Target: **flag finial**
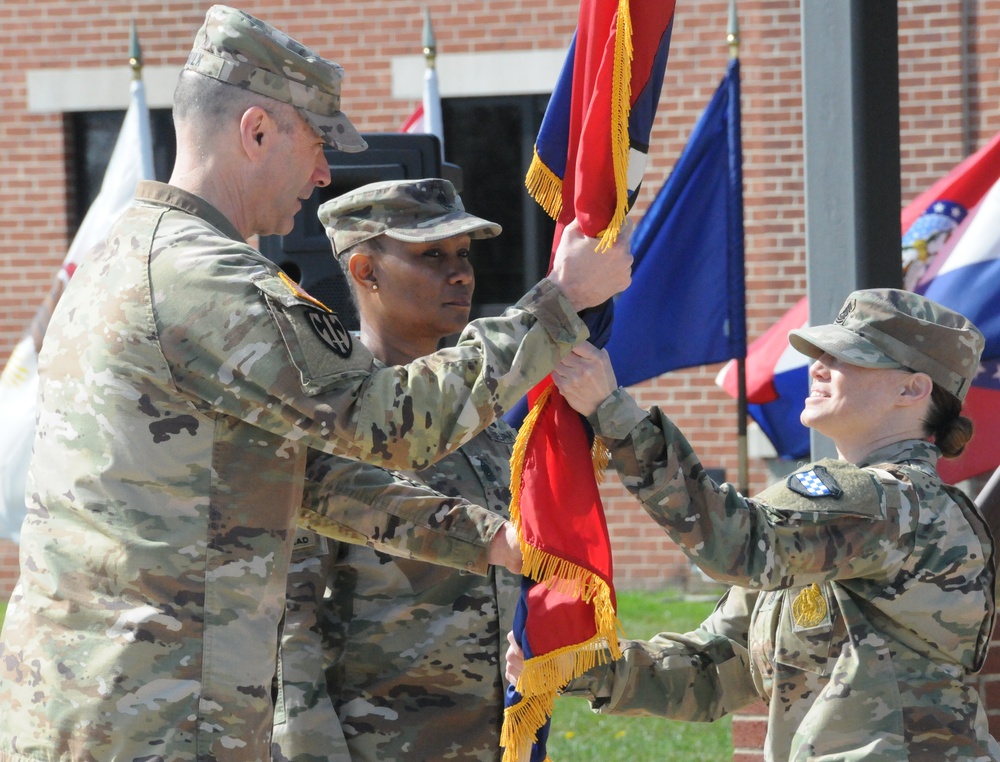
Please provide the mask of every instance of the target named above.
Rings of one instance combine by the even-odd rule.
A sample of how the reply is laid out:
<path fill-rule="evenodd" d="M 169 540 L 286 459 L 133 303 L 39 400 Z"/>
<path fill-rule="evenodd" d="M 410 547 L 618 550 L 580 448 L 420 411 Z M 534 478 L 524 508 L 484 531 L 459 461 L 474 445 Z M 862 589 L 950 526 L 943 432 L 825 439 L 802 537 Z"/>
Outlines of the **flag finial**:
<path fill-rule="evenodd" d="M 736 59 L 739 57 L 740 37 L 738 17 L 736 7 L 736 0 L 730 0 L 727 30 L 727 41 L 730 51 L 730 59 Z"/>
<path fill-rule="evenodd" d="M 423 51 L 427 64 L 428 68 L 434 68 L 436 55 L 436 42 L 433 30 L 429 9 L 425 7 L 425 14 L 422 38 Z"/>
<path fill-rule="evenodd" d="M 143 66 L 141 48 L 134 20 L 131 21 L 130 34 L 129 62 L 133 72 L 133 79 L 140 79 L 142 67 Z"/>

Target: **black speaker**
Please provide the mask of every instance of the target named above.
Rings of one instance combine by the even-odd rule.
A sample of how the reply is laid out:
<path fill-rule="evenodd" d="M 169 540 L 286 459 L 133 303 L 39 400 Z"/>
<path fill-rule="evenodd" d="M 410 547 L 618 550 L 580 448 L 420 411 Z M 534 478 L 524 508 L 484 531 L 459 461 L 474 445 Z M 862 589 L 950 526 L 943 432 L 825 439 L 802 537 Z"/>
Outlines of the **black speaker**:
<path fill-rule="evenodd" d="M 319 206 L 330 199 L 366 184 L 384 180 L 441 177 L 451 180 L 460 193 L 462 184 L 461 168 L 442 162 L 440 143 L 434 135 L 395 133 L 363 134 L 368 146 L 367 150 L 356 153 L 345 153 L 327 147 L 326 152 L 332 180 L 327 187 L 316 188 L 295 217 L 293 230 L 288 235 L 260 237 L 260 252 L 276 264 L 307 292 L 335 311 L 349 330 L 358 330 L 358 319 L 343 272 L 333 256 L 331 245 L 317 216 Z"/>

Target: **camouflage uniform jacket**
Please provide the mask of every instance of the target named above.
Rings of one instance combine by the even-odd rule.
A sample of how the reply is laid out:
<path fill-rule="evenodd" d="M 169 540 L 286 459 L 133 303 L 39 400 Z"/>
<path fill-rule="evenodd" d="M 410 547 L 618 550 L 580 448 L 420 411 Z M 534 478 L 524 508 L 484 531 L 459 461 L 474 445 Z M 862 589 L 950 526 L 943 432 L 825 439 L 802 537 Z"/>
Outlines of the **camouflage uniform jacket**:
<path fill-rule="evenodd" d="M 501 569 L 490 569 L 485 577 L 385 554 L 360 545 L 334 544 L 326 557 L 320 544 L 303 541 L 304 551 L 290 575 L 285 626 L 280 654 L 282 687 L 274 734 L 273 759 L 290 762 L 463 759 L 500 762 L 499 738 L 506 684 L 502 674 L 502 659 L 519 594 L 519 577 Z M 461 496 L 506 517 L 509 503 L 510 455 L 516 432 L 499 420 L 452 455 L 412 476 L 446 495 Z M 319 489 L 307 489 L 307 500 L 330 501 L 333 514 L 339 497 L 338 479 L 326 470 L 335 457 L 325 457 L 310 471 Z M 411 554 L 413 538 L 392 551 Z"/>
<path fill-rule="evenodd" d="M 626 657 L 611 669 L 599 670 L 570 687 L 593 698 L 599 711 L 643 711 L 683 719 L 710 720 L 760 697 L 770 706 L 765 755 L 768 760 L 1000 760 L 1000 745 L 989 735 L 985 710 L 975 689 L 963 679 L 981 668 L 994 620 L 993 546 L 984 522 L 967 497 L 943 485 L 936 472 L 937 448 L 923 440 L 906 440 L 883 447 L 858 466 L 831 459 L 808 465 L 750 500 L 729 486 L 713 484 L 680 431 L 655 407 L 647 414 L 619 390 L 591 418 L 610 450 L 625 485 L 694 562 L 718 580 L 736 585 L 699 631 L 683 636 L 662 635 L 647 644 L 626 644 Z"/>
<path fill-rule="evenodd" d="M 0 641 L 0 760 L 266 760 L 273 716 L 271 692 L 288 565 L 309 446 L 395 467 L 423 467 L 472 437 L 541 378 L 587 332 L 564 297 L 545 280 L 505 316 L 472 325 L 454 348 L 408 365 L 372 372 L 370 353 L 350 338 L 335 316 L 278 274 L 275 266 L 246 243 L 220 213 L 197 197 L 165 184 L 141 183 L 133 206 L 117 221 L 104 245 L 88 255 L 58 305 L 42 349 L 39 417 L 21 550 L 21 571 Z"/>

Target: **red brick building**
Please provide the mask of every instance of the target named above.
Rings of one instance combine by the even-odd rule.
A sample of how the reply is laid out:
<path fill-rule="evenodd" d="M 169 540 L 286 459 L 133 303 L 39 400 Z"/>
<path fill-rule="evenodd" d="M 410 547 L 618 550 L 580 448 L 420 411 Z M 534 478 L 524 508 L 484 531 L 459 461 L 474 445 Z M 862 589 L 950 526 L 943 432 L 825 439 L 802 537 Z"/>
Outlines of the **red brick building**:
<path fill-rule="evenodd" d="M 47 290 L 80 219 L 80 201 L 87 193 L 83 142 L 92 126 L 86 116 L 125 108 L 128 100 L 128 25 L 134 20 L 142 43 L 148 100 L 151 109 L 168 109 L 174 82 L 209 3 L 186 0 L 3 0 L 0 17 L 0 226 L 7 242 L 0 254 L 0 364 L 5 361 Z M 498 103 L 536 113 L 552 87 L 575 24 L 577 0 L 429 0 L 324 0 L 250 0 L 240 5 L 347 68 L 343 107 L 363 132 L 394 132 L 419 102 L 424 67 L 420 44 L 425 5 L 432 15 L 438 48 L 438 72 L 447 114 Z M 800 4 L 795 0 L 740 0 L 748 338 L 757 337 L 806 291 Z M 899 3 L 900 129 L 904 204 L 1000 130 L 1000 0 L 907 0 Z M 642 194 L 634 215 L 640 216 L 665 178 L 725 69 L 727 0 L 678 1 L 670 55 Z M 640 402 L 665 404 L 706 462 L 736 479 L 736 404 L 714 386 L 716 366 L 673 373 L 638 387 Z M 620 587 L 654 588 L 686 582 L 690 568 L 684 557 L 612 479 L 605 489 L 611 533 L 615 540 L 616 577 Z M 470 144 L 477 161 L 464 163 L 466 186 L 488 185 L 501 148 Z M 736 760 L 759 759 L 761 724 L 746 716 L 735 724 Z M 7 595 L 16 575 L 16 549 L 4 542 L 0 556 L 0 595 Z M 751 438 L 750 490 L 761 489 L 769 479 L 769 467 Z M 989 674 L 982 678 L 994 720 L 1000 720 L 1000 688 Z M 524 142 L 523 126 L 510 139 Z M 490 217 L 490 209 L 471 208 Z"/>

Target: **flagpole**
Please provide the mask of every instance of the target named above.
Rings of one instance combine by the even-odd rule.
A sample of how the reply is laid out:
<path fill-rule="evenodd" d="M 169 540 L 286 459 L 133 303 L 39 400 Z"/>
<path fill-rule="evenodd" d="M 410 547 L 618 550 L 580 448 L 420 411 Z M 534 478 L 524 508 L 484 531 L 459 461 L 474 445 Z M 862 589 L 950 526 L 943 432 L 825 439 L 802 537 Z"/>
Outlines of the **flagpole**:
<path fill-rule="evenodd" d="M 132 19 L 130 26 L 130 38 L 129 63 L 132 70 L 132 78 L 130 86 L 130 100 L 136 104 L 136 113 L 139 123 L 139 135 L 149 136 L 149 140 L 141 141 L 140 147 L 141 177 L 145 179 L 155 179 L 155 172 L 153 164 L 149 111 L 146 101 L 144 84 L 142 78 L 143 65 L 141 47 L 138 36 L 135 21 Z"/>
<path fill-rule="evenodd" d="M 975 499 L 975 503 L 988 523 L 995 537 L 1000 536 L 1000 468 L 997 468 Z"/>
<path fill-rule="evenodd" d="M 748 410 L 746 372 L 746 357 L 744 353 L 744 357 L 737 358 L 737 383 L 738 387 L 737 404 L 737 427 L 738 483 L 740 492 L 745 495 L 749 493 L 749 485 L 748 446 L 747 442 L 748 434 L 747 430 Z M 731 60 L 739 58 L 740 39 L 736 0 L 730 0 L 729 5 L 727 32 L 727 42 Z"/>
<path fill-rule="evenodd" d="M 424 132 L 438 137 L 440 143 L 442 159 L 444 155 L 443 121 L 436 65 L 436 59 L 437 49 L 429 9 L 425 8 L 425 16 L 422 37 L 422 45 L 426 64 L 423 100 L 424 119 Z"/>

